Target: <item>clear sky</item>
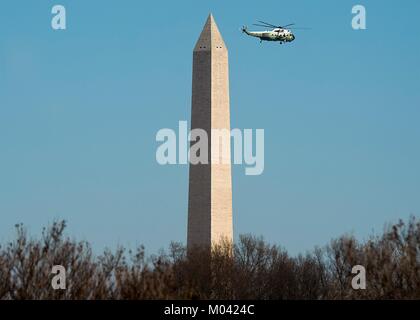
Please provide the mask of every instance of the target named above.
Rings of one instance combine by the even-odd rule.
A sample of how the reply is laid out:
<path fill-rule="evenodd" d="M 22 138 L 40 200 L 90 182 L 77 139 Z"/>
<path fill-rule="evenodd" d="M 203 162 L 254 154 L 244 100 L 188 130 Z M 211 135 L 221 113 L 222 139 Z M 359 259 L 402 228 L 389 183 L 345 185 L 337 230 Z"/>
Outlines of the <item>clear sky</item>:
<path fill-rule="evenodd" d="M 67 219 L 69 235 L 92 242 L 97 250 L 119 244 L 132 247 L 142 243 L 153 253 L 173 241 L 186 241 L 188 166 L 159 166 L 155 159 L 155 133 L 163 127 L 177 128 L 178 121 L 190 119 L 192 50 L 209 12 L 213 13 L 229 49 L 231 82 L 231 123 L 233 128 L 265 128 L 265 170 L 262 176 L 245 176 L 243 167 L 235 166 L 233 174 L 234 235 L 251 233 L 283 246 L 293 253 L 304 252 L 348 231 L 363 239 L 373 232 L 381 232 L 385 223 L 420 213 L 420 72 L 419 1 L 311 1 L 204 1 L 190 0 L 168 1 L 119 1 L 79 0 L 41 1 L 1 0 L 0 5 L 0 243 L 12 238 L 14 223 L 22 222 L 35 234 L 55 219 Z M 313 30 L 296 30 L 296 41 L 290 44 L 262 43 L 239 32 L 242 25 L 251 26 L 258 19 L 277 24 L 297 23 Z M 54 31 L 51 27 L 51 7 L 60 3 L 67 8 L 67 31 Z M 361 3 L 367 8 L 367 31 L 355 31 L 351 28 L 352 6 Z"/>

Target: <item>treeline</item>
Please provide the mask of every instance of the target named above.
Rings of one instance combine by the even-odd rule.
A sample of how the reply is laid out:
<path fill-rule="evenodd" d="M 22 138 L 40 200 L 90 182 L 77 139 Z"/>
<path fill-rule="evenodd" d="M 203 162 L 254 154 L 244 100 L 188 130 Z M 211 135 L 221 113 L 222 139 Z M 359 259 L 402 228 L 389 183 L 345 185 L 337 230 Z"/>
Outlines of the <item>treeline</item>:
<path fill-rule="evenodd" d="M 45 229 L 39 239 L 30 238 L 22 225 L 16 226 L 17 234 L 15 240 L 0 247 L 0 299 L 420 299 L 420 222 L 413 217 L 407 223 L 401 222 L 386 229 L 381 236 L 374 236 L 362 243 L 349 235 L 334 240 L 323 248 L 318 248 L 309 253 L 295 257 L 291 256 L 281 247 L 266 243 L 263 239 L 250 236 L 241 236 L 239 242 L 232 247 L 226 245 L 215 248 L 210 255 L 206 250 L 197 250 L 187 253 L 184 245 L 172 243 L 167 251 L 156 255 L 146 256 L 143 246 L 132 252 L 119 247 L 115 252 L 106 251 L 99 256 L 95 256 L 89 243 L 75 241 L 64 235 L 65 222 L 57 222 Z M 366 290 L 355 290 L 352 286 L 352 267 L 362 265 L 366 271 Z M 65 290 L 53 290 L 52 283 L 54 276 L 51 272 L 53 265 L 61 265 L 66 269 Z"/>

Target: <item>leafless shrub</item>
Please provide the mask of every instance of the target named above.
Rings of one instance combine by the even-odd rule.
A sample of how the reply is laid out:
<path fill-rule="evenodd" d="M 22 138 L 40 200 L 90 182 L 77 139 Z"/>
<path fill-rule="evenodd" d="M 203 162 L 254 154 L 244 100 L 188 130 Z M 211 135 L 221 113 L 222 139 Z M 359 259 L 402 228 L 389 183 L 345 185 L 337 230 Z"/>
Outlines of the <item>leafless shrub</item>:
<path fill-rule="evenodd" d="M 144 247 L 126 252 L 122 247 L 113 252 L 107 250 L 99 257 L 94 256 L 90 245 L 85 242 L 77 242 L 64 236 L 65 222 L 56 222 L 43 231 L 40 239 L 30 238 L 22 225 L 16 225 L 16 239 L 10 243 L 0 247 L 0 299 L 314 299 L 420 299 L 420 222 L 413 217 L 406 224 L 402 221 L 387 228 L 382 236 L 373 236 L 363 244 L 350 235 L 333 240 L 324 248 L 317 248 L 308 254 L 292 257 L 281 247 L 270 245 L 260 238 L 244 234 L 235 245 L 225 242 L 210 249 L 196 248 L 188 252 L 182 244 L 172 243 L 167 251 L 146 258 Z M 350 284 L 354 275 L 350 272 L 355 265 L 365 266 L 367 273 L 367 290 L 354 290 Z M 65 290 L 53 290 L 51 286 L 53 264 L 65 266 L 67 278 Z"/>

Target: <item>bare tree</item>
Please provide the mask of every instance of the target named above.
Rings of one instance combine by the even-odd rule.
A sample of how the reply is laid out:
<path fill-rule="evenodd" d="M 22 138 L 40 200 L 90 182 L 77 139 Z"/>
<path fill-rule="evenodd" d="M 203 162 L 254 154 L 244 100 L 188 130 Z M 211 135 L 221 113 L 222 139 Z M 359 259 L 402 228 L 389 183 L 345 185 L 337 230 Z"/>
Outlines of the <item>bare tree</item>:
<path fill-rule="evenodd" d="M 266 243 L 263 239 L 244 234 L 235 245 L 225 242 L 209 250 L 205 248 L 196 248 L 188 252 L 182 244 L 172 242 L 168 251 L 147 257 L 142 246 L 131 252 L 119 247 L 115 252 L 108 250 L 96 257 L 89 243 L 76 241 L 64 236 L 65 221 L 56 222 L 44 230 L 40 239 L 30 238 L 22 225 L 16 225 L 16 240 L 0 247 L 0 299 L 312 299 L 420 299 L 420 222 L 413 217 L 406 223 L 402 221 L 395 225 L 387 227 L 382 235 L 372 237 L 363 243 L 348 235 L 333 240 L 325 248 L 316 248 L 304 255 L 290 256 L 284 248 Z M 367 274 L 367 290 L 354 290 L 350 284 L 354 276 L 351 272 L 354 265 L 365 266 Z M 66 290 L 54 290 L 51 285 L 52 276 L 51 271 L 53 265 L 62 265 L 66 271 Z"/>

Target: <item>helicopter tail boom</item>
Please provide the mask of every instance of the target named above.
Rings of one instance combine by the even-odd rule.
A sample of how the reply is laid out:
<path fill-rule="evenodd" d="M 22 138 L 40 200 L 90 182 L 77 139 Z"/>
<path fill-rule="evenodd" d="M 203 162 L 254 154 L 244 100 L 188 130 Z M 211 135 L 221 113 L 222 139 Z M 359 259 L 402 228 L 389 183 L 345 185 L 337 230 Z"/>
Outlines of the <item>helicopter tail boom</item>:
<path fill-rule="evenodd" d="M 242 27 L 242 32 L 248 35 L 249 36 L 260 38 L 262 36 L 262 32 L 258 32 L 248 31 L 247 27 L 243 26 L 245 27 Z"/>

